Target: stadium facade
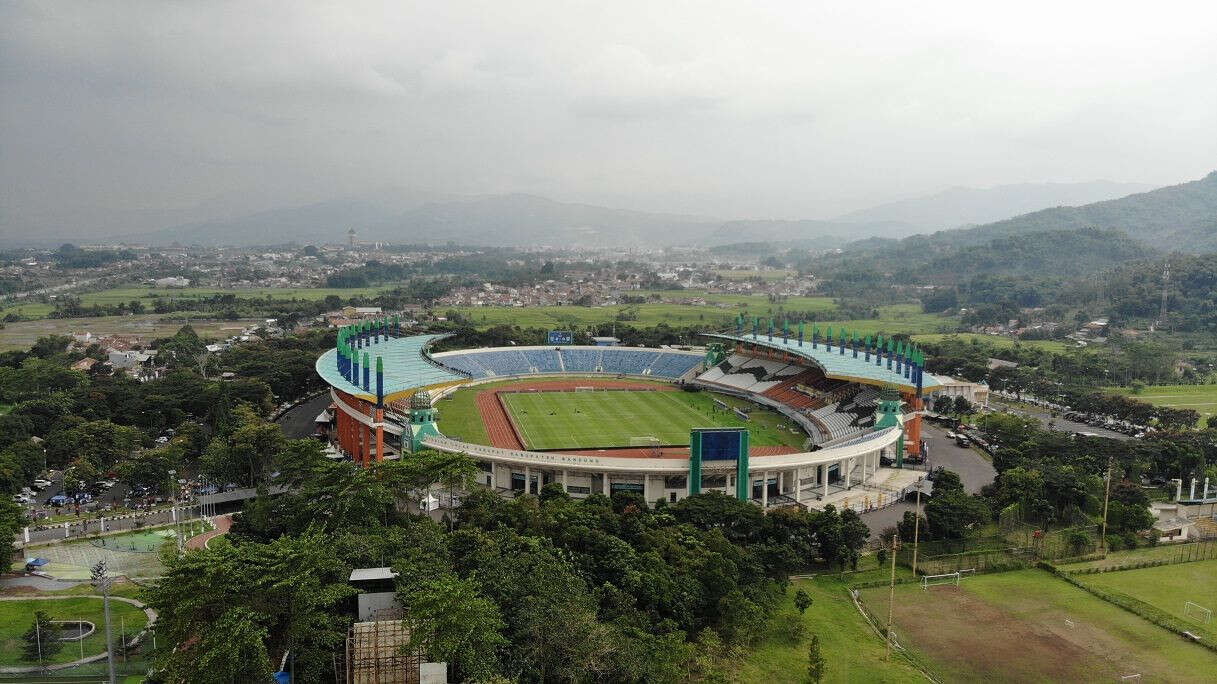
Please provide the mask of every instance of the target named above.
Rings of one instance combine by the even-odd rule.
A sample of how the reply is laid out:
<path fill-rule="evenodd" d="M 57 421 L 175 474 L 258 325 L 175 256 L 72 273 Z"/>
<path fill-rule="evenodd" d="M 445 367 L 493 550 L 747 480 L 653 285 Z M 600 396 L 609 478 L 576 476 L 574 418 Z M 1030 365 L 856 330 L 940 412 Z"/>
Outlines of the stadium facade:
<path fill-rule="evenodd" d="M 941 387 L 938 379 L 925 372 L 921 352 L 901 344 L 812 328 L 811 334 L 773 331 L 744 333 L 741 320 L 734 333 L 708 334 L 704 350 L 574 346 L 509 347 L 428 353 L 439 335 L 403 335 L 397 319 L 383 319 L 340 329 L 337 346 L 318 357 L 315 369 L 331 388 L 332 414 L 331 441 L 341 454 L 365 465 L 425 448 L 467 454 L 482 466 L 481 483 L 504 492 L 537 492 L 546 484 L 557 481 L 573 496 L 634 490 L 652 501 L 662 498 L 674 501 L 699 491 L 719 490 L 766 506 L 798 504 L 817 508 L 830 503 L 862 510 L 897 501 L 921 475 L 902 468 L 905 459 L 921 459 L 924 447 L 920 437 L 922 395 Z M 652 453 L 644 449 L 613 449 L 540 451 L 465 442 L 443 435 L 437 427 L 436 401 L 463 387 L 524 377 L 553 377 L 591 384 L 608 379 L 660 380 L 737 396 L 778 411 L 800 425 L 809 437 L 803 450 L 785 454 L 745 449 L 741 459 L 700 461 L 689 453 Z"/>

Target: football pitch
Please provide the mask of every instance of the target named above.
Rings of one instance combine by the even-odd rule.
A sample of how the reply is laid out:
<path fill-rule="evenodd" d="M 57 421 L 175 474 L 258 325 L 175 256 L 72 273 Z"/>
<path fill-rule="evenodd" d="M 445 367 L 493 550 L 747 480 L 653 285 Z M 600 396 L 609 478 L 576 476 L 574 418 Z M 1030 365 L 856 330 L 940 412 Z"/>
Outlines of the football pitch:
<path fill-rule="evenodd" d="M 690 427 L 748 427 L 747 423 L 730 411 L 706 409 L 695 405 L 698 394 L 673 391 L 600 391 L 577 392 L 512 392 L 499 395 L 526 447 L 533 450 L 646 446 L 639 438 L 656 438 L 660 445 L 688 445 Z"/>
<path fill-rule="evenodd" d="M 1210 425 L 1215 422 L 1214 416 L 1217 415 L 1217 385 L 1157 385 L 1145 387 L 1140 393 L 1134 393 L 1128 388 L 1112 387 L 1108 389 L 1115 393 L 1121 394 L 1156 405 L 1170 407 L 1196 410 L 1200 415 L 1202 427 L 1206 420 Z"/>
<path fill-rule="evenodd" d="M 1216 654 L 1038 569 L 968 577 L 958 586 L 940 586 L 924 592 L 918 583 L 895 587 L 894 630 L 898 642 L 943 681 L 1156 681 L 1189 682 L 1207 681 L 1217 666 Z M 887 616 L 888 587 L 862 589 L 861 598 L 874 614 Z M 1196 594 L 1200 587 L 1193 587 L 1186 595 Z M 1182 599 L 1170 599 L 1182 608 Z M 1179 570 L 1178 564 L 1164 569 Z"/>

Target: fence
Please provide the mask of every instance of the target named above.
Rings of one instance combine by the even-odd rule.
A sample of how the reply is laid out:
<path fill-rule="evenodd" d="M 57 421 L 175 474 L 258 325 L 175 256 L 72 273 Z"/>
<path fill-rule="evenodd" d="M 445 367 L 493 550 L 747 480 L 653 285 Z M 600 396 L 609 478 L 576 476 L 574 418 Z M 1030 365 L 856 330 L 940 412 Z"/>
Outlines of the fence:
<path fill-rule="evenodd" d="M 1099 573 L 1153 567 L 1208 560 L 1217 560 L 1217 540 L 1204 540 L 1169 546 L 1159 546 L 1152 549 L 1139 550 L 1136 556 L 1120 557 L 1099 557 L 1092 559 L 1078 559 L 1079 561 L 1087 560 L 1106 561 L 1091 567 L 1061 570 L 1072 575 Z"/>

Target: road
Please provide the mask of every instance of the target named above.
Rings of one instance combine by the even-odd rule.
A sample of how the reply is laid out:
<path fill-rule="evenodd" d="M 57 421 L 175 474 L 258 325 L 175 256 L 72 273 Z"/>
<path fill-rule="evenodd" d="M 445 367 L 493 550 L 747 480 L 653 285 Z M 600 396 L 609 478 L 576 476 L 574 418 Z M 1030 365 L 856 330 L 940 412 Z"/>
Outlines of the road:
<path fill-rule="evenodd" d="M 946 437 L 946 429 L 923 421 L 923 439 L 927 441 L 929 455 L 927 465 L 930 468 L 941 466 L 958 474 L 966 490 L 970 493 L 978 493 L 982 487 L 993 482 L 996 473 L 991 462 L 985 458 L 975 448 L 962 448 Z M 916 506 L 911 503 L 900 503 L 860 515 L 875 538 L 883 529 L 894 526 L 903 516 L 905 511 L 912 511 Z M 931 491 L 928 481 L 923 491 L 923 506 L 925 496 Z"/>
<path fill-rule="evenodd" d="M 290 439 L 296 439 L 310 437 L 315 429 L 314 418 L 331 403 L 331 398 L 328 392 L 323 393 L 292 408 L 278 418 L 276 422 L 281 426 L 286 437 Z"/>
<path fill-rule="evenodd" d="M 1053 417 L 1048 410 L 1028 405 L 1014 406 L 995 399 L 990 402 L 995 410 L 1002 410 L 1026 417 L 1037 418 L 1046 428 L 1051 421 L 1054 430 L 1069 432 L 1086 432 L 1102 437 L 1123 440 L 1131 440 L 1132 436 L 1100 427 L 1068 420 L 1063 417 Z"/>
<path fill-rule="evenodd" d="M 161 509 L 153 512 L 126 514 L 126 517 L 112 518 L 104 516 L 106 532 L 130 531 L 140 528 L 173 523 L 172 513 L 170 509 Z M 65 539 L 64 525 L 62 523 L 44 530 L 30 529 L 30 544 Z M 68 530 L 68 538 L 79 538 L 85 535 L 98 533 L 101 528 L 101 522 L 95 519 L 77 523 L 71 523 Z M 179 510 L 179 515 L 188 518 L 197 517 L 197 510 L 192 506 Z"/>

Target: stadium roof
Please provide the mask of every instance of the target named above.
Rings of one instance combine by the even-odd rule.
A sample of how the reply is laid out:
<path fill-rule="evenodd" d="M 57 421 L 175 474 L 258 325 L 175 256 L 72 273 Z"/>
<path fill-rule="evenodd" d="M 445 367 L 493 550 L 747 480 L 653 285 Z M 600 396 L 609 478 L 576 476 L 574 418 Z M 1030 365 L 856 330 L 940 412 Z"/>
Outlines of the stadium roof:
<path fill-rule="evenodd" d="M 886 365 L 877 365 L 874 357 L 869 361 L 864 360 L 864 354 L 860 349 L 855 359 L 852 350 L 848 349 L 842 354 L 835 340 L 830 351 L 821 340 L 813 350 L 811 341 L 804 340 L 800 346 L 799 341 L 793 338 L 783 341 L 780 335 L 774 335 L 771 340 L 768 334 L 751 335 L 721 334 L 705 333 L 706 336 L 720 338 L 789 353 L 811 361 L 822 369 L 828 378 L 879 386 L 893 386 L 903 391 L 914 392 L 916 387 L 912 380 L 896 372 L 894 364 L 890 371 Z M 941 383 L 931 374 L 925 372 L 922 383 L 923 390 L 930 391 Z"/>
<path fill-rule="evenodd" d="M 383 358 L 385 400 L 395 399 L 416 389 L 468 380 L 467 376 L 442 368 L 424 355 L 424 348 L 445 335 L 416 335 L 370 342 L 357 350 L 361 365 L 366 351 L 372 370 L 370 374 L 369 391 L 347 381 L 337 369 L 336 349 L 329 349 L 316 360 L 315 369 L 322 378 L 333 387 L 347 393 L 374 403 L 376 399 L 375 365 L 377 357 Z"/>

